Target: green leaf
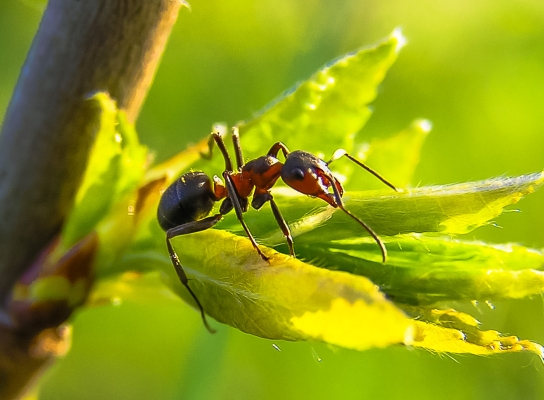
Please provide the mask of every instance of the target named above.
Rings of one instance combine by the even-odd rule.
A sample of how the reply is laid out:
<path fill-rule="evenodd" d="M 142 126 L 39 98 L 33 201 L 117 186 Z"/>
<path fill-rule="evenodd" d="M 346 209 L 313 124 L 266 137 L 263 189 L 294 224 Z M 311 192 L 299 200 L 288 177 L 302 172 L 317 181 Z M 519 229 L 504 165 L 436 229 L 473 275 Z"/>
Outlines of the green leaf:
<path fill-rule="evenodd" d="M 463 353 L 486 355 L 503 352 L 531 351 L 542 358 L 542 349 L 538 344 L 494 331 L 480 331 L 478 322 L 470 316 L 453 310 L 437 310 L 390 303 L 372 282 L 364 277 L 337 271 L 328 271 L 271 251 L 266 252 L 272 258 L 270 264 L 264 263 L 256 253 L 247 239 L 218 230 L 212 230 L 173 239 L 186 271 L 191 278 L 190 284 L 209 315 L 242 331 L 266 338 L 289 340 L 318 340 L 348 348 L 360 350 L 400 343 L 437 352 Z M 192 299 L 178 280 L 166 254 L 163 240 L 157 241 L 148 237 L 136 246 L 138 250 L 129 253 L 122 261 L 127 266 L 145 271 L 151 263 L 164 269 L 167 284 L 192 305 Z M 160 232 L 152 220 L 150 228 L 153 237 Z M 417 320 L 408 320 L 405 313 Z"/>
<path fill-rule="evenodd" d="M 393 299 L 397 302 L 404 303 L 430 305 L 440 302 L 465 301 L 493 301 L 507 299 L 518 299 L 544 293 L 544 255 L 539 251 L 514 244 L 502 245 L 491 245 L 481 242 L 468 242 L 446 237 L 435 237 L 419 234 L 386 238 L 388 253 L 388 260 L 386 264 L 369 260 L 376 252 L 376 244 L 367 238 L 349 238 L 331 241 L 327 249 L 322 247 L 323 241 L 312 246 L 302 244 L 297 247 L 304 258 L 312 256 L 316 263 L 327 268 L 337 269 L 368 277 Z"/>
<path fill-rule="evenodd" d="M 331 156 L 334 150 L 341 148 L 353 152 L 355 136 L 364 126 L 371 114 L 370 103 L 377 97 L 377 89 L 406 41 L 399 30 L 395 30 L 388 38 L 374 46 L 358 50 L 332 61 L 305 81 L 300 83 L 273 102 L 252 119 L 238 124 L 243 152 L 246 160 L 258 157 L 266 153 L 273 143 L 281 141 L 291 150 L 302 149 L 323 157 Z M 415 167 L 422 143 L 429 129 L 429 122 L 418 120 L 409 128 L 393 139 L 373 142 L 374 147 L 391 147 L 390 154 L 394 154 L 393 143 L 403 142 L 405 151 L 395 151 L 395 171 L 399 173 L 398 185 L 409 179 Z M 191 166 L 199 170 L 203 170 L 210 175 L 219 174 L 224 168 L 224 160 L 217 154 L 211 161 L 199 159 L 208 152 L 208 140 L 203 140 L 166 163 L 153 169 L 148 175 L 149 179 L 155 179 L 166 174 L 168 182 L 174 179 Z M 347 162 L 339 162 L 335 172 L 346 177 L 355 169 Z M 226 126 L 217 123 L 212 130 L 226 131 Z M 327 140 L 315 140 L 318 136 Z M 363 172 L 360 176 L 364 178 L 367 174 Z M 406 158 L 406 151 L 412 155 Z M 379 159 L 375 154 L 372 158 Z"/>
<path fill-rule="evenodd" d="M 315 339 L 358 350 L 402 342 L 411 323 L 404 313 L 386 299 L 374 284 L 365 277 L 317 268 L 281 253 L 269 252 L 272 257 L 270 265 L 260 258 L 247 239 L 219 230 L 212 229 L 205 232 L 178 237 L 173 240 L 180 253 L 181 261 L 187 274 L 191 277 L 190 285 L 197 294 L 207 313 L 216 319 L 251 334 L 267 338 L 290 340 Z M 168 284 L 186 300 L 192 302 L 186 290 L 179 282 L 165 250 L 164 235 L 160 235 L 157 224 L 153 223 L 150 228 L 161 240 L 149 240 L 140 242 L 122 261 L 132 267 L 145 269 L 151 261 L 163 268 Z"/>
<path fill-rule="evenodd" d="M 99 118 L 96 122 L 97 132 L 83 181 L 77 194 L 74 206 L 63 229 L 61 244 L 57 252 L 62 253 L 94 229 L 97 225 L 109 212 L 113 204 L 132 192 L 143 175 L 147 154 L 147 149 L 140 145 L 135 130 L 127 121 L 123 112 L 118 111 L 116 104 L 106 93 L 98 92 L 87 99 L 90 107 L 98 107 L 101 111 Z"/>
<path fill-rule="evenodd" d="M 115 129 L 117 110 L 115 102 L 103 93 L 98 93 L 86 100 L 89 106 L 100 108 L 99 120 L 95 122 L 97 131 L 85 174 L 81 185 L 76 196 L 74 207 L 63 229 L 61 248 L 67 249 L 91 231 L 97 220 L 107 212 L 113 200 L 114 192 L 113 188 L 119 177 L 119 163 L 120 143 L 116 140 Z"/>
<path fill-rule="evenodd" d="M 354 153 L 356 157 L 370 166 L 398 188 L 408 187 L 411 182 L 415 169 L 419 162 L 422 147 L 432 127 L 431 121 L 418 119 L 408 127 L 394 136 L 383 139 L 379 138 L 371 140 L 370 144 L 363 144 L 358 152 Z M 346 179 L 345 190 L 378 189 L 383 189 L 384 185 L 379 180 L 352 164 L 350 172 Z M 333 165 L 333 169 L 337 167 Z"/>
<path fill-rule="evenodd" d="M 390 37 L 374 46 L 356 51 L 331 62 L 308 79 L 288 91 L 254 118 L 238 125 L 245 157 L 254 158 L 262 155 L 277 141 L 283 141 L 290 150 L 302 149 L 327 158 L 338 148 L 344 148 L 349 151 L 353 150 L 353 143 L 355 136 L 364 126 L 371 114 L 369 104 L 376 98 L 377 88 L 406 41 L 398 29 Z M 216 174 L 224 164 L 219 156 L 211 163 L 198 163 L 198 167 Z M 327 140 L 314 140 L 318 137 Z"/>

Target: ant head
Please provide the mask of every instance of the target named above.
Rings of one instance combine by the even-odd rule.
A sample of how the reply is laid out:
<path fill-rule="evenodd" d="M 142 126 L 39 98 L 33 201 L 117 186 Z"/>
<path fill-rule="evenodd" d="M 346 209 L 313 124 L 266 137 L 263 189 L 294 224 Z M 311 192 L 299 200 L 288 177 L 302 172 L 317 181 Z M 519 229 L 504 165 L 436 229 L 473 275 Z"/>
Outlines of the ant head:
<path fill-rule="evenodd" d="M 341 197 L 343 193 L 343 189 L 341 185 L 332 174 L 326 162 L 312 154 L 302 151 L 296 151 L 289 153 L 282 168 L 281 173 L 282 180 L 288 185 L 299 192 L 308 195 L 321 198 L 334 207 L 341 203 Z M 331 188 L 333 193 L 328 192 Z"/>

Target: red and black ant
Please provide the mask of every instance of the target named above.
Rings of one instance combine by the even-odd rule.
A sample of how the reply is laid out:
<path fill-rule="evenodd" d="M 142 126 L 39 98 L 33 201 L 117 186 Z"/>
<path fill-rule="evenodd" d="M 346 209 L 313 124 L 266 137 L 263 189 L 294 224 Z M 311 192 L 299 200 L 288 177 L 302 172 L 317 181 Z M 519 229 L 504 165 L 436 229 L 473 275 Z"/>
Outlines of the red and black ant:
<path fill-rule="evenodd" d="M 251 205 L 254 209 L 260 209 L 266 202 L 270 203 L 273 214 L 288 244 L 291 256 L 295 256 L 292 237 L 288 225 L 282 216 L 270 191 L 280 177 L 289 186 L 301 193 L 324 200 L 333 207 L 340 209 L 359 224 L 370 234 L 381 250 L 383 262 L 386 262 L 386 248 L 375 232 L 366 224 L 346 209 L 342 199 L 344 189 L 328 167 L 330 163 L 344 156 L 348 158 L 372 174 L 394 190 L 397 189 L 376 172 L 341 149 L 336 151 L 330 161 L 326 162 L 316 156 L 304 151 L 289 151 L 283 143 L 277 142 L 272 146 L 266 155 L 244 163 L 238 130 L 234 127 L 232 137 L 236 158 L 237 170 L 233 168 L 231 160 L 222 137 L 219 133 L 213 132 L 210 144 L 210 152 L 214 141 L 219 148 L 225 161 L 225 169 L 222 174 L 224 182 L 215 175 L 213 181 L 203 172 L 198 171 L 185 173 L 165 190 L 160 200 L 157 215 L 159 224 L 166 233 L 166 243 L 171 260 L 181 282 L 187 289 L 195 301 L 200 311 L 204 324 L 210 332 L 214 331 L 207 323 L 202 305 L 188 284 L 188 278 L 171 243 L 172 238 L 209 229 L 222 219 L 222 217 L 233 209 L 253 246 L 263 260 L 268 261 L 268 257 L 261 251 L 243 219 L 243 213 L 248 210 L 248 197 L 253 194 Z M 217 214 L 209 216 L 215 202 L 224 199 Z M 278 155 L 281 150 L 285 159 L 284 164 L 278 160 Z"/>

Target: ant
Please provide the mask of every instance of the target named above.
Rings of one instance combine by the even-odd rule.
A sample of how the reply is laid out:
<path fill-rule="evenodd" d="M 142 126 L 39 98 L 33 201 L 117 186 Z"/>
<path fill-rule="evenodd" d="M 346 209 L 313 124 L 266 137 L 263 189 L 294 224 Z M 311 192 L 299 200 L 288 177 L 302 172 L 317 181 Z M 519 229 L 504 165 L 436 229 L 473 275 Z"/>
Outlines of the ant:
<path fill-rule="evenodd" d="M 344 190 L 327 165 L 344 156 L 371 173 L 385 184 L 396 191 L 395 187 L 376 172 L 341 149 L 337 150 L 327 163 L 313 154 L 300 150 L 291 152 L 282 142 L 275 142 L 266 155 L 244 163 L 238 130 L 234 126 L 232 136 L 236 159 L 237 169 L 234 168 L 221 134 L 217 132 L 212 132 L 209 144 L 209 156 L 212 152 L 214 141 L 221 152 L 225 161 L 225 169 L 222 174 L 223 180 L 216 176 L 211 180 L 204 172 L 196 171 L 185 173 L 165 190 L 160 200 L 157 212 L 158 223 L 166 233 L 166 244 L 171 260 L 179 278 L 197 304 L 204 324 L 209 331 L 213 333 L 213 329 L 208 325 L 202 305 L 188 284 L 188 278 L 171 243 L 172 238 L 209 229 L 221 220 L 223 216 L 234 209 L 237 217 L 253 246 L 264 262 L 270 260 L 260 249 L 243 219 L 243 213 L 248 210 L 248 197 L 252 195 L 251 207 L 258 210 L 269 201 L 274 216 L 287 242 L 291 256 L 295 257 L 292 237 L 288 225 L 282 216 L 270 190 L 280 177 L 290 187 L 301 193 L 322 199 L 334 208 L 339 208 L 364 228 L 379 246 L 384 264 L 386 260 L 386 248 L 375 232 L 366 224 L 346 209 L 342 199 Z M 223 200 L 217 214 L 209 216 L 215 202 Z M 277 158 L 281 150 L 285 159 L 283 164 Z"/>

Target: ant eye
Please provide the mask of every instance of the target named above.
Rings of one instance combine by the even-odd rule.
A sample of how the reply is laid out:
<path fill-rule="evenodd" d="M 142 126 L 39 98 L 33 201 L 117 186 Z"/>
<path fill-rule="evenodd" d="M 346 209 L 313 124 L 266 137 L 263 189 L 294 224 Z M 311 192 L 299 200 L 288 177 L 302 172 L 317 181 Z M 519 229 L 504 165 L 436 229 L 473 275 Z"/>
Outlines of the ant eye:
<path fill-rule="evenodd" d="M 299 168 L 296 168 L 292 170 L 292 177 L 297 180 L 304 180 L 305 176 L 305 171 Z"/>

